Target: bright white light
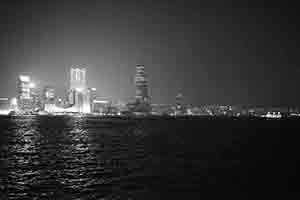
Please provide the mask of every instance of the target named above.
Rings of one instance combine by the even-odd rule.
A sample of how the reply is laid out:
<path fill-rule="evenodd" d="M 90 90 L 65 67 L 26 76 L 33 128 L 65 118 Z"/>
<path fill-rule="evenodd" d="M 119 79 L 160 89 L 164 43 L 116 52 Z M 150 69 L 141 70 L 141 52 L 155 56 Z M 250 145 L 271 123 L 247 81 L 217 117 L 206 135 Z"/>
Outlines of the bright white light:
<path fill-rule="evenodd" d="M 35 88 L 35 84 L 32 82 L 30 83 L 29 84 L 30 89 L 31 88 Z"/>
<path fill-rule="evenodd" d="M 77 93 L 78 92 L 82 92 L 84 90 L 81 88 L 76 88 Z"/>
<path fill-rule="evenodd" d="M 30 81 L 30 77 L 29 76 L 21 75 L 20 74 L 19 79 L 23 82 L 29 82 Z"/>
<path fill-rule="evenodd" d="M 12 98 L 11 101 L 11 105 L 16 106 L 17 104 L 17 98 Z"/>
<path fill-rule="evenodd" d="M 101 103 L 106 104 L 110 102 L 106 100 L 105 100 L 94 100 L 93 103 Z"/>
<path fill-rule="evenodd" d="M 92 91 L 96 91 L 96 88 L 91 88 Z"/>
<path fill-rule="evenodd" d="M 8 115 L 10 111 L 8 110 L 0 110 L 0 115 Z"/>
<path fill-rule="evenodd" d="M 83 106 L 82 112 L 85 113 L 90 113 L 90 105 L 88 103 L 84 103 Z"/>

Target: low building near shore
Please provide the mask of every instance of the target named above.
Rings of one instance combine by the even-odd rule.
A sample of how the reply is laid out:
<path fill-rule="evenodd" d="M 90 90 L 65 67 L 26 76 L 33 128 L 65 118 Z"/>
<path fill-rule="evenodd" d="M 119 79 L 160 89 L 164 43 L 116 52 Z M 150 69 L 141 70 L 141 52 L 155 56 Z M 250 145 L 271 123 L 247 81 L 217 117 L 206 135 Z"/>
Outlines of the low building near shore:
<path fill-rule="evenodd" d="M 10 112 L 11 108 L 11 107 L 10 103 L 9 98 L 0 98 L 0 114 L 8 114 Z"/>

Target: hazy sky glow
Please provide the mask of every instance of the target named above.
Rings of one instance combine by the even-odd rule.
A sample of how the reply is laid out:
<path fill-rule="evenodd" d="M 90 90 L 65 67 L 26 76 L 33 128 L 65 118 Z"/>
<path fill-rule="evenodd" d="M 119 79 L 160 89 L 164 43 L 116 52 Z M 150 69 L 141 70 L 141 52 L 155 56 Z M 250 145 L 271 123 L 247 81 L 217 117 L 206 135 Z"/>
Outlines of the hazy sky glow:
<path fill-rule="evenodd" d="M 223 104 L 296 105 L 299 101 L 298 89 L 300 72 L 298 54 L 299 39 L 297 34 L 298 24 L 295 5 L 270 5 L 262 3 L 258 5 L 234 4 L 227 1 L 202 1 L 198 4 L 187 1 L 151 1 L 147 3 L 140 1 L 64 1 L 23 1 L 27 3 L 14 3 L 8 1 L 0 6 L 0 88 L 1 96 L 13 97 L 16 93 L 16 79 L 19 73 L 26 72 L 32 74 L 33 78 L 42 85 L 48 84 L 54 86 L 61 96 L 68 85 L 68 73 L 71 66 L 86 66 L 89 86 L 96 87 L 99 97 L 126 100 L 134 96 L 133 78 L 136 64 L 144 64 L 150 79 L 150 92 L 153 103 L 173 103 L 176 95 L 179 91 L 183 93 L 188 103 L 195 104 Z"/>

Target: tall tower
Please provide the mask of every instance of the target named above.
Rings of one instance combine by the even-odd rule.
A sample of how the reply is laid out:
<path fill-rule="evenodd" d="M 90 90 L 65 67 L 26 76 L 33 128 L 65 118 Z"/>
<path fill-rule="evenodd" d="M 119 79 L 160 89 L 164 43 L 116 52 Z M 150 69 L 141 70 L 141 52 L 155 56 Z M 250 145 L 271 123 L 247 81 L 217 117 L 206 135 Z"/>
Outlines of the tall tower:
<path fill-rule="evenodd" d="M 137 102 L 146 103 L 150 101 L 149 93 L 148 88 L 148 81 L 147 76 L 145 72 L 145 68 L 144 65 L 136 65 L 136 71 L 135 80 L 136 92 L 135 97 Z"/>
<path fill-rule="evenodd" d="M 136 87 L 135 102 L 131 104 L 128 105 L 130 111 L 138 115 L 146 115 L 150 113 L 151 112 L 150 99 L 148 88 L 148 81 L 147 76 L 145 72 L 145 68 L 144 65 L 136 65 L 135 85 Z"/>
<path fill-rule="evenodd" d="M 86 69 L 84 68 L 71 68 L 70 71 L 70 86 L 69 99 L 69 103 L 76 108 L 78 112 L 84 113 L 88 113 L 91 111 L 90 104 L 90 97 L 86 82 Z"/>
<path fill-rule="evenodd" d="M 18 99 L 30 99 L 30 76 L 24 75 L 20 75 L 18 78 L 17 83 L 17 87 Z"/>
<path fill-rule="evenodd" d="M 31 81 L 30 76 L 26 75 L 21 75 L 18 77 L 17 84 L 17 98 L 18 108 L 22 111 L 32 111 L 33 109 L 33 105 L 32 90 L 34 86 L 32 82 Z"/>
<path fill-rule="evenodd" d="M 70 73 L 70 89 L 77 90 L 83 90 L 87 88 L 86 85 L 86 70 L 85 68 L 79 69 L 81 68 L 71 68 Z"/>

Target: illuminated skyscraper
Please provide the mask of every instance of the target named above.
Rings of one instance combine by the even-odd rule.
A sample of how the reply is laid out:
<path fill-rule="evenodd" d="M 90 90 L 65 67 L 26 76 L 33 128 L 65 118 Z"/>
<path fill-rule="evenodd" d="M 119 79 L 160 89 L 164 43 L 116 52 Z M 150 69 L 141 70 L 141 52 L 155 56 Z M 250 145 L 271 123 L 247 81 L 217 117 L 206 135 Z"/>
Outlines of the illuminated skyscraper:
<path fill-rule="evenodd" d="M 30 99 L 30 77 L 26 75 L 20 75 L 18 78 L 17 83 L 17 87 L 18 99 Z"/>
<path fill-rule="evenodd" d="M 31 81 L 30 76 L 25 75 L 21 75 L 18 77 L 17 84 L 17 94 L 18 109 L 20 109 L 22 111 L 32 111 L 33 109 L 33 104 L 34 102 L 32 96 L 32 90 L 35 86 Z"/>
<path fill-rule="evenodd" d="M 145 68 L 144 65 L 136 65 L 135 85 L 136 87 L 135 102 L 132 102 L 128 104 L 127 105 L 129 112 L 133 113 L 137 115 L 145 115 L 149 114 L 151 110 L 150 99 L 148 88 L 148 81 L 147 76 L 145 72 Z"/>
<path fill-rule="evenodd" d="M 87 88 L 86 83 L 86 70 L 85 68 L 79 69 L 81 68 L 71 68 L 70 75 L 70 90 L 76 90 L 81 91 L 86 89 Z"/>
<path fill-rule="evenodd" d="M 42 90 L 38 85 L 31 83 L 30 86 L 30 98 L 31 96 L 33 110 L 36 111 L 41 110 L 43 106 L 42 103 Z"/>
<path fill-rule="evenodd" d="M 70 73 L 70 83 L 69 98 L 69 102 L 78 112 L 85 113 L 89 113 L 91 110 L 90 99 L 90 95 L 86 82 L 86 70 L 85 68 L 79 69 L 81 68 L 71 68 Z"/>
<path fill-rule="evenodd" d="M 136 87 L 136 95 L 135 97 L 137 102 L 145 103 L 145 102 L 149 103 L 150 100 L 148 92 L 148 83 L 147 76 L 145 72 L 145 68 L 144 65 L 136 65 L 135 85 Z"/>

